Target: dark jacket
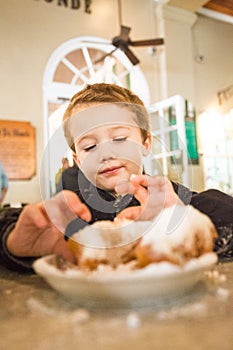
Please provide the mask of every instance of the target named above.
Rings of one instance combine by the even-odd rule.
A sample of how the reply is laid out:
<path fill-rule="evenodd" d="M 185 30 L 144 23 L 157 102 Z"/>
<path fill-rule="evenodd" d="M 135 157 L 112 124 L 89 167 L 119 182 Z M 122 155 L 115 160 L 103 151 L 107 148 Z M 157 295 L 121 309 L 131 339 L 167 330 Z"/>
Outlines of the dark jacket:
<path fill-rule="evenodd" d="M 186 205 L 190 204 L 200 211 L 209 216 L 215 226 L 219 236 L 216 240 L 214 249 L 217 253 L 220 261 L 228 261 L 233 260 L 233 198 L 225 193 L 213 189 L 198 193 L 191 191 L 183 185 L 172 183 L 175 191 L 179 197 Z M 73 176 L 72 187 L 70 180 L 66 186 L 66 174 L 67 170 L 62 173 L 62 189 L 68 189 L 74 191 L 79 197 L 88 207 L 92 215 L 91 224 L 99 220 L 113 220 L 119 212 L 128 207 L 140 205 L 138 201 L 133 195 L 120 196 L 116 197 L 111 193 L 97 188 L 88 181 L 81 171 L 74 170 Z M 21 270 L 29 270 L 33 259 L 29 258 L 16 258 L 10 255 L 6 248 L 5 243 L 7 236 L 12 229 L 17 220 L 20 210 L 10 208 L 0 213 L 0 262 L 10 268 Z M 84 227 L 87 223 L 78 218 L 68 225 L 65 234 L 67 238 L 75 232 Z"/>

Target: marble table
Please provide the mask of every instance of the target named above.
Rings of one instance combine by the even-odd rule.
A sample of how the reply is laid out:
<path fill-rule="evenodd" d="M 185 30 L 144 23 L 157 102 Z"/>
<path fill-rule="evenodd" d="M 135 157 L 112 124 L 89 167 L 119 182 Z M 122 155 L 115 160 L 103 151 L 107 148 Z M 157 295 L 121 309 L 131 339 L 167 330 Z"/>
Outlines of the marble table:
<path fill-rule="evenodd" d="M 218 264 L 211 273 L 188 295 L 168 305 L 137 309 L 84 309 L 60 295 L 54 290 L 40 277 L 34 274 L 20 274 L 0 267 L 0 349 L 7 350 L 48 350 L 53 349 L 112 350 L 119 349 L 150 350 L 155 349 L 194 350 L 229 350 L 233 348 L 233 263 Z"/>

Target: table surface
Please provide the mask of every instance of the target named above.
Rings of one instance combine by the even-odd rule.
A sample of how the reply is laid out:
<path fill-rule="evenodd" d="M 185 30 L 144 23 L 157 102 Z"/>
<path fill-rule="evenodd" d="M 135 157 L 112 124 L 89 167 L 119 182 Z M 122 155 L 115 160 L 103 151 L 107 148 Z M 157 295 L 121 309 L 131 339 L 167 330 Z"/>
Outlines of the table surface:
<path fill-rule="evenodd" d="M 168 307 L 153 307 L 145 309 L 84 309 L 61 296 L 54 290 L 38 275 L 27 275 L 16 273 L 0 267 L 0 286 L 1 290 L 0 309 L 0 348 L 9 350 L 13 349 L 32 350 L 88 349 L 107 350 L 123 349 L 146 350 L 155 349 L 176 350 L 189 349 L 228 350 L 233 349 L 233 263 L 218 264 L 209 277 L 205 276 L 202 282 L 195 292 Z"/>

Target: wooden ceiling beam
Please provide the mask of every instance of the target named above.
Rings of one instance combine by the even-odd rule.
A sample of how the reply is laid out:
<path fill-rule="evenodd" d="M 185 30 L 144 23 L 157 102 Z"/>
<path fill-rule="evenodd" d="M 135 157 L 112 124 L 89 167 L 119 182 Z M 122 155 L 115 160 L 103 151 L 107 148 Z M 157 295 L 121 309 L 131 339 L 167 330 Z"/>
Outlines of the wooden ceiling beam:
<path fill-rule="evenodd" d="M 212 1 L 208 1 L 203 7 L 217 12 L 231 16 L 233 16 L 233 4 L 232 0 L 210 0 Z"/>
<path fill-rule="evenodd" d="M 194 12 L 198 10 L 201 7 L 209 1 L 206 0 L 170 0 L 167 4 L 175 7 L 182 8 L 182 9 Z"/>

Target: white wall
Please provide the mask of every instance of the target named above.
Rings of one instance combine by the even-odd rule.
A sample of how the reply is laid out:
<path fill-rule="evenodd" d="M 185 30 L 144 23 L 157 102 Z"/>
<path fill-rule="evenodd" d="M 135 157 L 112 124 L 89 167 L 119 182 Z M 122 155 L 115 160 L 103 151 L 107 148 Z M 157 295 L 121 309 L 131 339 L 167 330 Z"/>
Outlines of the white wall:
<path fill-rule="evenodd" d="M 203 60 L 200 62 L 194 60 L 195 91 L 196 99 L 196 106 L 199 112 L 209 108 L 218 108 L 217 92 L 226 88 L 233 84 L 233 25 L 215 20 L 210 18 L 199 16 L 199 18 L 193 29 L 194 41 L 194 56 L 199 55 L 203 55 Z M 224 111 L 224 106 L 222 106 L 222 110 Z"/>
<path fill-rule="evenodd" d="M 232 43 L 233 33 L 233 28 L 232 24 L 225 23 L 170 6 L 165 6 L 164 13 L 166 40 L 167 89 L 168 96 L 179 94 L 189 100 L 196 107 L 197 116 L 205 110 L 209 108 L 219 109 L 217 94 L 218 91 L 227 87 L 233 83 L 233 47 Z M 200 164 L 190 167 L 190 176 L 192 188 L 198 191 L 203 189 L 204 185 L 203 162 L 202 156 L 200 153 Z M 227 108 L 233 107 L 233 98 L 230 105 L 228 104 Z M 200 56 L 202 56 L 203 60 L 199 60 Z"/>
<path fill-rule="evenodd" d="M 36 128 L 37 174 L 31 181 L 11 181 L 9 190 L 5 202 L 32 202 L 40 200 L 39 170 L 43 149 L 42 83 L 44 70 L 50 56 L 55 49 L 65 41 L 77 36 L 86 35 L 93 35 L 110 39 L 119 33 L 117 0 L 96 0 L 91 2 L 92 15 L 84 13 L 83 4 L 81 0 L 82 9 L 74 10 L 57 5 L 57 0 L 49 3 L 44 0 L 9 0 L 0 2 L 1 19 L 0 24 L 0 74 L 1 78 L 0 95 L 0 119 L 29 121 Z M 204 18 L 198 18 L 194 28 L 195 34 L 200 50 L 204 52 L 206 59 L 202 65 L 198 65 L 193 58 L 192 45 L 192 36 L 190 25 L 178 18 L 164 20 L 165 30 L 167 70 L 167 96 L 179 93 L 194 102 L 198 109 L 204 109 L 212 101 L 216 100 L 216 91 L 228 85 L 231 79 L 233 57 L 232 46 L 233 28 L 229 25 Z M 123 0 L 122 4 L 123 16 L 123 24 L 132 26 L 131 38 L 135 40 L 158 36 L 158 24 L 155 20 L 154 0 Z M 161 95 L 161 86 L 158 68 L 160 64 L 158 56 L 151 56 L 146 48 L 134 48 L 135 52 L 141 61 L 141 67 L 147 78 L 151 91 L 152 102 L 159 100 Z M 182 12 L 181 17 L 187 15 L 188 19 L 193 18 L 192 14 L 188 12 Z M 194 185 L 197 189 L 202 186 L 198 179 L 194 181 Z"/>

